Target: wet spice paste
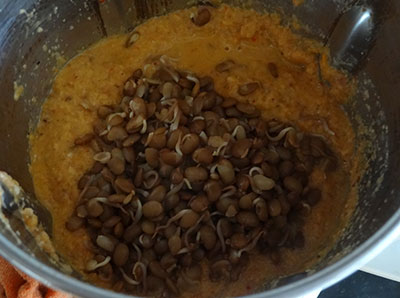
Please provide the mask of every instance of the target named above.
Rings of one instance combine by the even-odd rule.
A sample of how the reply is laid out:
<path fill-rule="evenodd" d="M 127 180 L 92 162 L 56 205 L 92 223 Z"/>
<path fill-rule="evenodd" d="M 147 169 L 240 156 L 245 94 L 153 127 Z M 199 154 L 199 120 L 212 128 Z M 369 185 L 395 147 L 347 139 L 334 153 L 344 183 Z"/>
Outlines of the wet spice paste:
<path fill-rule="evenodd" d="M 204 297 L 242 295 L 256 291 L 265 281 L 307 269 L 329 250 L 351 212 L 351 206 L 355 199 L 352 188 L 354 166 L 354 133 L 341 106 L 351 94 L 347 77 L 328 66 L 326 51 L 318 43 L 296 36 L 287 28 L 280 26 L 280 18 L 224 5 L 218 8 L 192 8 L 149 20 L 128 36 L 114 36 L 100 42 L 69 62 L 56 78 L 52 92 L 43 107 L 41 121 L 31 139 L 31 169 L 37 196 L 53 215 L 55 248 L 91 282 L 120 291 L 143 295 L 186 295 Z"/>

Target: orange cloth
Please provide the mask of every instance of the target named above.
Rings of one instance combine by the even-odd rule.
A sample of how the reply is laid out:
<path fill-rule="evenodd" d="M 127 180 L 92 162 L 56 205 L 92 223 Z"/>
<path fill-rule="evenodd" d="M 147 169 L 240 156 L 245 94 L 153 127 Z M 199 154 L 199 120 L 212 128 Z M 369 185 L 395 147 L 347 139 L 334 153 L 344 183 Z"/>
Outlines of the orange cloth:
<path fill-rule="evenodd" d="M 13 298 L 69 298 L 73 296 L 59 292 L 55 291 L 44 286 L 24 273 L 15 268 L 7 262 L 2 258 L 0 256 L 0 297 Z"/>

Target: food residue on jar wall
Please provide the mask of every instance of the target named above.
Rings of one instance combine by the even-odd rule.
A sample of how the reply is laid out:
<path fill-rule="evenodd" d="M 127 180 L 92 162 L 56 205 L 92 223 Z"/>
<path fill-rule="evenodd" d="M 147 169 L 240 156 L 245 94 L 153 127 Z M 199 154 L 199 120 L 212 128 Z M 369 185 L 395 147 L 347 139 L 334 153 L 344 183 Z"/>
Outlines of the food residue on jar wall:
<path fill-rule="evenodd" d="M 322 190 L 322 199 L 312 211 L 304 226 L 305 244 L 304 248 L 294 250 L 283 249 L 279 266 L 273 263 L 268 257 L 255 253 L 251 255 L 249 264 L 239 280 L 227 288 L 224 284 L 210 282 L 205 274 L 196 296 L 203 297 L 242 295 L 253 292 L 266 281 L 285 275 L 303 271 L 318 261 L 332 246 L 351 213 L 356 197 L 354 182 L 356 178 L 357 156 L 354 146 L 354 133 L 350 123 L 341 107 L 352 93 L 351 83 L 345 75 L 329 66 L 328 51 L 317 42 L 297 36 L 287 28 L 280 25 L 280 19 L 275 15 L 259 14 L 253 11 L 222 5 L 217 8 L 209 8 L 212 18 L 201 26 L 194 25 L 190 17 L 197 12 L 193 9 L 182 10 L 149 20 L 135 29 L 137 35 L 130 46 L 126 48 L 127 36 L 113 36 L 101 41 L 70 61 L 58 74 L 49 97 L 43 106 L 40 123 L 30 138 L 31 146 L 31 171 L 37 196 L 53 215 L 53 242 L 58 252 L 69 261 L 75 269 L 85 274 L 88 280 L 107 287 L 108 283 L 102 283 L 96 276 L 85 271 L 85 265 L 93 257 L 92 244 L 85 229 L 70 232 L 64 225 L 75 209 L 79 195 L 77 184 L 80 177 L 93 165 L 93 151 L 89 147 L 73 145 L 76 139 L 91 132 L 98 106 L 118 104 L 121 98 L 123 86 L 134 70 L 146 64 L 150 57 L 168 56 L 177 68 L 213 78 L 216 91 L 226 98 L 233 97 L 242 102 L 248 101 L 259 109 L 265 119 L 277 119 L 283 122 L 292 123 L 301 130 L 324 137 L 342 161 L 341 169 L 328 177 L 322 172 L 317 170 L 310 180 Z M 256 82 L 261 86 L 250 97 L 238 95 L 239 86 L 249 82 Z M 215 67 L 226 60 L 234 61 L 234 67 L 226 72 L 218 72 Z"/>

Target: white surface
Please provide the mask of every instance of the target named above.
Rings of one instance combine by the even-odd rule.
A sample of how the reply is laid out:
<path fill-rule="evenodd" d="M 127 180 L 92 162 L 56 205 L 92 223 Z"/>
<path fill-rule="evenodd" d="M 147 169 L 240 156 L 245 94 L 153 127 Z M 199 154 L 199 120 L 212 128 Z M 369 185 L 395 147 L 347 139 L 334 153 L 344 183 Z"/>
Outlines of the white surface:
<path fill-rule="evenodd" d="M 306 295 L 298 297 L 296 298 L 317 298 L 319 295 L 321 291 L 319 290 L 312 292 Z"/>
<path fill-rule="evenodd" d="M 385 249 L 375 258 L 361 269 L 363 271 L 386 278 L 399 282 L 400 282 L 400 238 L 399 238 Z"/>
<path fill-rule="evenodd" d="M 400 234 L 398 239 L 385 249 L 376 257 L 366 265 L 359 270 L 389 279 L 400 282 Z M 317 298 L 321 292 L 319 290 L 296 298 Z"/>

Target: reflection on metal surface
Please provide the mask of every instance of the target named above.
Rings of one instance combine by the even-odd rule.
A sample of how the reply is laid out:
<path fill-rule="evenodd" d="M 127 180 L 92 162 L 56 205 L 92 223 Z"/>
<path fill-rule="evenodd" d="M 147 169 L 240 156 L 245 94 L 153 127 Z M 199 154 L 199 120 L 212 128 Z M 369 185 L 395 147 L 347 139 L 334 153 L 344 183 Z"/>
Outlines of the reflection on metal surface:
<path fill-rule="evenodd" d="M 52 217 L 50 213 L 38 200 L 34 200 L 27 195 L 18 183 L 10 176 L 7 173 L 0 171 L 0 202 L 1 210 L 6 212 L 8 216 L 12 216 L 19 220 L 22 220 L 21 210 L 25 208 L 30 208 L 33 210 L 34 214 L 38 216 L 41 225 L 47 234 L 50 236 L 52 235 Z"/>
<path fill-rule="evenodd" d="M 373 13 L 371 9 L 360 6 L 355 6 L 341 15 L 329 39 L 328 44 L 330 49 L 333 62 L 335 66 L 342 68 L 350 72 L 354 71 L 361 66 L 361 64 L 371 49 L 375 38 Z"/>

